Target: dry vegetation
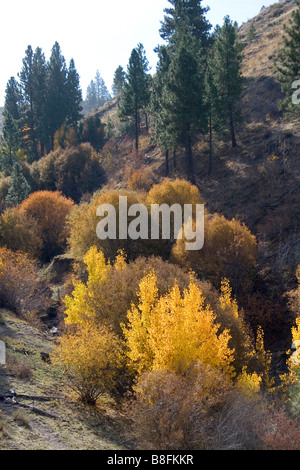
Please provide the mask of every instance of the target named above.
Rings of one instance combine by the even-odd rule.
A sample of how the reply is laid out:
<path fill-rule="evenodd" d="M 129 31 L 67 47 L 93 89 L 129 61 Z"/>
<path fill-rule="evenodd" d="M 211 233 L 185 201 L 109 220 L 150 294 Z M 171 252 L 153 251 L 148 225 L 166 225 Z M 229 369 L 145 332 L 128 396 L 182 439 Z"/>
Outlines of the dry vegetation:
<path fill-rule="evenodd" d="M 189 259 L 180 246 L 173 248 L 173 256 L 182 267 L 191 267 L 201 276 L 204 272 L 206 283 L 199 281 L 220 321 L 235 332 L 235 346 L 239 352 L 245 337 L 244 320 L 249 321 L 254 330 L 260 325 L 266 330 L 265 347 L 273 353 L 272 371 L 278 374 L 285 371 L 285 353 L 291 346 L 291 328 L 299 302 L 296 269 L 300 262 L 300 177 L 299 166 L 300 128 L 298 122 L 287 122 L 277 105 L 282 92 L 276 78 L 275 60 L 281 43 L 282 27 L 289 19 L 296 2 L 285 0 L 261 11 L 259 15 L 240 27 L 240 39 L 245 44 L 243 67 L 245 82 L 241 106 L 244 119 L 237 131 L 238 146 L 233 150 L 228 142 L 215 138 L 213 153 L 213 173 L 207 177 L 209 156 L 208 138 L 201 137 L 195 146 L 196 182 L 208 214 L 216 214 L 212 220 L 216 222 L 216 242 L 208 246 L 208 260 Z M 186 287 L 188 274 L 179 267 L 154 258 L 135 258 L 139 255 L 147 256 L 137 243 L 134 247 L 125 245 L 125 251 L 135 260 L 123 271 L 115 266 L 106 272 L 107 279 L 105 283 L 90 282 L 82 264 L 75 264 L 75 275 L 64 274 L 55 285 L 48 270 L 40 272 L 49 283 L 53 293 L 50 304 L 38 328 L 3 309 L 0 319 L 0 336 L 7 344 L 8 360 L 5 368 L 0 369 L 0 394 L 14 388 L 17 394 L 61 396 L 44 402 L 30 399 L 25 401 L 59 417 L 39 416 L 32 410 L 20 408 L 10 402 L 0 402 L 0 448 L 5 449 L 122 449 L 135 447 L 133 441 L 126 441 L 127 417 L 132 419 L 139 434 L 139 445 L 148 448 L 189 448 L 190 443 L 205 442 L 208 448 L 241 448 L 246 444 L 253 447 L 262 445 L 299 447 L 299 428 L 280 409 L 269 415 L 265 413 L 266 427 L 262 426 L 262 404 L 249 401 L 241 394 L 227 386 L 227 378 L 219 376 L 215 378 L 221 386 L 213 404 L 199 416 L 199 408 L 211 398 L 209 386 L 206 395 L 197 394 L 198 406 L 194 406 L 195 391 L 201 388 L 201 377 L 208 378 L 211 374 L 209 368 L 193 376 L 195 390 L 187 379 L 170 372 L 151 371 L 141 379 L 136 403 L 129 401 L 126 410 L 117 409 L 111 397 L 92 408 L 78 403 L 76 395 L 66 390 L 60 368 L 43 360 L 41 353 L 50 354 L 57 341 L 47 328 L 59 321 L 59 328 L 65 326 L 62 296 L 72 294 L 74 285 L 78 287 L 78 297 L 69 301 L 69 311 L 77 312 L 76 301 L 80 300 L 91 317 L 99 314 L 116 334 L 120 334 L 120 319 L 125 322 L 127 309 L 137 298 L 138 286 L 144 272 L 155 265 L 161 290 L 165 294 L 174 278 Z M 91 245 L 97 245 L 113 257 L 121 246 L 100 244 L 93 229 L 96 206 L 102 201 L 116 201 L 121 191 L 127 191 L 133 202 L 150 200 L 165 176 L 164 155 L 152 143 L 146 129 L 142 128 L 139 155 L 134 151 L 134 142 L 118 119 L 117 110 L 118 100 L 114 99 L 97 112 L 110 137 L 99 153 L 101 164 L 108 182 L 96 195 L 80 194 L 83 204 L 74 210 L 70 219 L 71 235 L 68 246 L 73 249 L 73 254 L 82 256 Z M 234 317 L 235 304 L 231 302 L 226 315 L 222 309 L 217 292 L 209 282 L 220 284 L 220 279 L 215 280 L 216 266 L 221 265 L 226 276 L 242 266 L 247 277 L 254 264 L 257 270 L 251 278 L 251 286 L 235 289 L 242 317 Z M 176 178 L 184 177 L 184 155 L 179 150 L 175 160 L 170 155 L 170 177 L 177 182 Z M 221 237 L 237 224 L 242 235 L 241 253 L 234 253 L 235 245 L 227 247 L 228 236 Z M 282 431 L 280 444 L 272 431 L 277 424 Z M 16 221 L 20 215 L 12 211 L 6 214 L 6 220 Z M 212 426 L 205 427 L 215 409 L 217 418 Z M 160 433 L 154 436 L 149 423 L 159 427 Z M 222 258 L 225 248 L 231 253 L 229 262 Z M 252 40 L 247 35 L 252 24 L 256 29 Z M 289 428 L 295 431 L 296 440 L 291 443 Z M 188 422 L 187 435 L 181 432 L 183 422 Z M 147 406 L 153 398 L 154 412 Z M 256 424 L 260 426 L 260 432 L 253 433 Z M 212 221 L 206 230 L 213 232 Z M 194 425 L 204 419 L 203 427 Z M 161 399 L 155 402 L 157 389 Z M 24 231 L 23 241 L 30 242 Z M 218 253 L 213 252 L 216 243 L 219 249 Z M 241 258 L 236 262 L 233 253 Z M 53 309 L 59 316 L 53 318 Z"/>

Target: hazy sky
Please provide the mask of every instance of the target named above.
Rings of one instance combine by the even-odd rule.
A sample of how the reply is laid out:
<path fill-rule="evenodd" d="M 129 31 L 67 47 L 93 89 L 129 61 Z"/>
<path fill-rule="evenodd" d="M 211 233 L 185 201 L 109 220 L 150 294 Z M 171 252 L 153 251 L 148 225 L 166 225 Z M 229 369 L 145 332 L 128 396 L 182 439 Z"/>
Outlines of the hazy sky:
<path fill-rule="evenodd" d="M 12 76 L 17 77 L 22 67 L 22 62 L 27 46 L 31 45 L 33 49 L 41 47 L 48 61 L 54 42 L 58 41 L 68 65 L 72 57 L 81 79 L 81 86 L 84 98 L 87 86 L 94 77 L 98 69 L 110 90 L 115 69 L 121 64 L 126 71 L 129 55 L 139 42 L 143 44 L 153 72 L 155 71 L 157 55 L 152 51 L 156 45 L 162 42 L 158 32 L 164 15 L 162 10 L 169 5 L 167 0 L 62 0 L 43 1 L 39 0 L 2 0 L 0 10 L 0 106 L 3 105 L 5 90 L 8 79 Z M 226 13 L 240 24 L 258 14 L 262 6 L 269 6 L 277 0 L 250 0 L 246 3 L 240 0 L 203 0 L 203 5 L 211 7 L 207 17 L 213 25 L 221 24 Z"/>

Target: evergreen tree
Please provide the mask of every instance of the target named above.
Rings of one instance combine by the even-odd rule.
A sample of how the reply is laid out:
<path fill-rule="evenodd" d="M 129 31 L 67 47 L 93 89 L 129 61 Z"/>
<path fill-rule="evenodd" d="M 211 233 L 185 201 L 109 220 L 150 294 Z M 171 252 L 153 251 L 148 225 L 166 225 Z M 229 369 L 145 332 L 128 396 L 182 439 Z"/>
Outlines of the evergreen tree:
<path fill-rule="evenodd" d="M 213 52 L 214 62 L 212 71 L 217 92 L 221 101 L 222 109 L 224 116 L 228 123 L 231 135 L 232 147 L 236 147 L 235 125 L 241 118 L 238 102 L 241 97 L 243 80 L 241 73 L 242 52 L 243 46 L 238 40 L 236 25 L 232 23 L 229 16 L 225 16 L 223 27 L 216 27 L 216 37 L 213 48 Z"/>
<path fill-rule="evenodd" d="M 54 134 L 62 125 L 65 121 L 68 114 L 68 91 L 67 80 L 68 72 L 65 60 L 61 52 L 60 44 L 56 41 L 53 47 L 47 69 L 47 105 L 48 127 L 48 132 L 50 139 L 50 147 L 53 148 Z"/>
<path fill-rule="evenodd" d="M 33 68 L 33 61 L 34 53 L 32 47 L 29 45 L 25 53 L 25 56 L 23 60 L 23 66 L 19 76 L 20 76 L 21 90 L 23 100 L 22 101 L 23 108 L 22 111 L 22 120 L 23 144 L 31 158 L 35 159 L 37 155 L 36 137 L 35 128 L 34 103 L 34 91 Z"/>
<path fill-rule="evenodd" d="M 114 96 L 117 96 L 121 94 L 125 84 L 125 80 L 126 74 L 122 66 L 119 66 L 115 71 L 113 81 L 112 91 Z"/>
<path fill-rule="evenodd" d="M 111 98 L 110 94 L 103 79 L 98 69 L 97 71 L 94 80 L 91 81 L 87 88 L 86 97 L 86 103 L 87 101 L 89 111 L 96 109 L 103 106 L 105 102 L 109 101 Z"/>
<path fill-rule="evenodd" d="M 205 56 L 201 55 L 198 42 L 192 36 L 188 34 L 188 30 L 182 29 L 176 38 L 175 47 L 175 52 L 172 54 L 170 66 L 168 72 L 167 85 L 168 93 L 166 105 L 166 109 L 173 126 L 178 144 L 184 145 L 186 157 L 186 176 L 188 181 L 195 185 L 195 177 L 193 151 L 192 150 L 194 138 L 197 133 L 202 133 L 206 132 L 207 126 L 207 108 L 205 100 Z"/>
<path fill-rule="evenodd" d="M 14 206 L 19 204 L 29 196 L 31 189 L 26 179 L 23 174 L 21 165 L 17 162 L 13 165 L 13 170 L 11 174 L 11 185 L 8 191 L 6 198 L 6 203 L 10 206 Z"/>
<path fill-rule="evenodd" d="M 205 78 L 206 98 L 208 118 L 209 142 L 209 155 L 208 176 L 211 176 L 213 168 L 213 149 L 214 135 L 215 133 L 219 134 L 223 136 L 225 134 L 226 122 L 222 107 L 222 102 L 219 95 L 214 79 L 214 59 L 213 55 L 210 50 L 207 61 L 207 65 Z"/>
<path fill-rule="evenodd" d="M 169 174 L 169 157 L 170 151 L 176 147 L 176 138 L 174 126 L 173 127 L 171 117 L 167 109 L 167 102 L 168 96 L 167 83 L 168 72 L 171 60 L 167 46 L 162 46 L 157 50 L 159 59 L 156 73 L 153 80 L 150 104 L 152 138 L 155 142 L 165 154 L 165 173 L 167 177 Z"/>
<path fill-rule="evenodd" d="M 1 171 L 11 169 L 13 165 L 18 158 L 18 151 L 20 146 L 19 131 L 16 122 L 13 118 L 11 114 L 5 109 L 4 113 L 4 120 L 2 130 L 2 134 L 3 136 L 2 141 L 0 167 Z"/>
<path fill-rule="evenodd" d="M 91 81 L 87 88 L 86 97 L 86 101 L 88 106 L 88 110 L 90 111 L 97 108 L 97 92 L 96 85 L 93 79 Z"/>
<path fill-rule="evenodd" d="M 205 14 L 209 11 L 209 7 L 201 7 L 202 0 L 168 0 L 172 7 L 164 9 L 165 14 L 164 21 L 161 23 L 160 36 L 170 44 L 174 44 L 176 39 L 176 34 L 181 26 L 183 17 L 187 19 L 190 26 L 190 34 L 200 42 L 201 47 L 205 48 L 209 46 L 210 40 L 209 32 L 212 27 L 205 17 Z"/>
<path fill-rule="evenodd" d="M 67 94 L 66 98 L 67 102 L 67 113 L 66 124 L 72 126 L 76 131 L 78 123 L 82 117 L 81 113 L 82 109 L 81 102 L 82 104 L 82 92 L 80 86 L 80 80 L 79 75 L 76 70 L 74 61 L 75 60 L 71 59 L 69 66 L 67 77 Z"/>
<path fill-rule="evenodd" d="M 95 77 L 96 92 L 97 100 L 97 107 L 101 107 L 103 106 L 105 102 L 109 101 L 111 98 L 110 94 L 103 79 L 100 74 L 99 70 L 97 70 Z"/>
<path fill-rule="evenodd" d="M 15 121 L 18 121 L 20 118 L 20 111 L 21 99 L 22 99 L 21 95 L 20 86 L 14 77 L 11 77 L 7 83 L 7 84 L 5 92 L 5 102 L 4 107 L 6 111 L 10 114 Z"/>
<path fill-rule="evenodd" d="M 131 53 L 127 70 L 126 80 L 121 97 L 121 102 L 119 106 L 119 114 L 121 118 L 132 118 L 134 122 L 135 136 L 135 147 L 138 152 L 139 145 L 140 121 L 140 112 L 147 108 L 150 98 L 150 78 L 148 73 L 149 67 L 145 52 L 142 44 L 139 44 Z"/>
<path fill-rule="evenodd" d="M 299 52 L 300 46 L 300 2 L 297 0 L 297 8 L 292 13 L 292 17 L 289 23 L 284 26 L 285 34 L 283 42 L 283 48 L 280 53 L 277 65 L 279 74 L 278 78 L 281 84 L 282 90 L 286 96 L 280 102 L 280 107 L 290 115 L 299 115 L 298 108 L 292 100 L 292 95 L 295 91 L 293 86 L 294 82 L 298 82 L 300 75 L 300 56 Z"/>
<path fill-rule="evenodd" d="M 46 102 L 47 92 L 46 85 L 47 67 L 46 60 L 41 48 L 37 47 L 33 57 L 32 69 L 33 95 L 33 111 L 36 130 L 35 134 L 39 145 L 39 154 L 43 155 L 45 146 L 47 143 L 47 113 Z"/>

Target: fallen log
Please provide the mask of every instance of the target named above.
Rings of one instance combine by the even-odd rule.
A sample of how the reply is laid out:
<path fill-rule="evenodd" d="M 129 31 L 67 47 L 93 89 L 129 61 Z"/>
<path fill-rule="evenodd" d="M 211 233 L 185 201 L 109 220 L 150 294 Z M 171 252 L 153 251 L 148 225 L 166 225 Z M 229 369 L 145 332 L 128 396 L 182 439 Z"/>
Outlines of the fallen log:
<path fill-rule="evenodd" d="M 0 401 L 3 401 L 7 399 L 16 398 L 27 399 L 39 401 L 43 401 L 60 400 L 64 399 L 63 397 L 59 396 L 39 396 L 31 395 L 21 394 L 11 393 L 13 394 L 0 395 Z"/>
<path fill-rule="evenodd" d="M 20 402 L 13 400 L 13 404 L 29 409 L 35 413 L 51 418 L 56 419 L 58 419 L 64 422 L 66 422 L 68 421 L 61 417 L 45 411 L 41 409 L 34 406 L 30 405 Z"/>

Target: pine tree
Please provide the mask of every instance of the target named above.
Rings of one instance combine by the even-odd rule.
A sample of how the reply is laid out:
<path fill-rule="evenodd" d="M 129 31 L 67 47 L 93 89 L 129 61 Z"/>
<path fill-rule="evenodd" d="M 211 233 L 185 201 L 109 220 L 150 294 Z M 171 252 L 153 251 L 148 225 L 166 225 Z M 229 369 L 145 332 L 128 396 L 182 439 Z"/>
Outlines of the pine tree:
<path fill-rule="evenodd" d="M 121 97 L 121 102 L 119 106 L 119 116 L 122 118 L 131 118 L 134 120 L 135 138 L 135 146 L 137 152 L 139 148 L 140 118 L 140 112 L 147 108 L 150 98 L 150 78 L 148 73 L 149 69 L 148 63 L 142 43 L 140 44 L 136 48 L 132 50 L 127 70 L 126 80 Z"/>
<path fill-rule="evenodd" d="M 20 147 L 19 131 L 16 122 L 13 118 L 11 114 L 5 109 L 4 113 L 4 120 L 2 130 L 2 136 L 3 134 L 1 153 L 0 167 L 2 171 L 6 169 L 11 169 L 18 158 L 17 153 Z"/>
<path fill-rule="evenodd" d="M 22 103 L 23 106 L 22 113 L 23 143 L 30 157 L 34 159 L 37 157 L 36 135 L 35 130 L 34 101 L 34 91 L 33 68 L 33 61 L 34 53 L 32 47 L 29 45 L 25 53 L 25 56 L 23 60 L 23 66 L 19 76 L 20 78 L 22 97 L 23 98 Z"/>
<path fill-rule="evenodd" d="M 116 70 L 114 74 L 112 90 L 114 96 L 117 96 L 121 94 L 124 86 L 125 84 L 125 80 L 126 74 L 122 66 L 119 66 Z"/>
<path fill-rule="evenodd" d="M 37 47 L 33 56 L 32 71 L 33 79 L 32 77 L 33 85 L 33 108 L 34 118 L 36 129 L 36 138 L 38 142 L 39 146 L 39 154 L 42 156 L 44 152 L 45 145 L 47 144 L 47 116 L 46 101 L 47 93 L 46 84 L 47 66 L 45 56 L 41 48 Z"/>
<path fill-rule="evenodd" d="M 97 94 L 96 85 L 93 79 L 91 81 L 87 88 L 86 95 L 86 101 L 88 106 L 88 110 L 90 111 L 97 108 Z"/>
<path fill-rule="evenodd" d="M 283 42 L 283 48 L 280 53 L 277 65 L 279 74 L 278 78 L 281 84 L 282 90 L 284 92 L 285 96 L 280 103 L 281 108 L 291 116 L 298 115 L 298 107 L 293 103 L 292 96 L 294 92 L 293 86 L 294 82 L 298 81 L 300 76 L 300 57 L 299 53 L 300 41 L 300 2 L 297 0 L 297 9 L 293 11 L 291 20 L 284 28 L 285 34 Z"/>
<path fill-rule="evenodd" d="M 190 25 L 190 34 L 200 42 L 201 47 L 205 48 L 209 46 L 210 40 L 209 32 L 211 28 L 211 25 L 205 17 L 205 14 L 209 11 L 209 7 L 201 7 L 202 0 L 168 0 L 172 7 L 164 10 L 165 14 L 164 21 L 161 23 L 160 36 L 170 44 L 174 44 L 176 40 L 176 33 L 180 27 L 183 17 L 186 17 Z"/>
<path fill-rule="evenodd" d="M 60 44 L 56 41 L 53 47 L 47 69 L 47 105 L 48 127 L 48 132 L 50 139 L 50 147 L 53 148 L 54 134 L 62 125 L 65 121 L 68 114 L 68 101 L 67 97 L 68 95 L 67 78 L 68 72 L 65 60 L 61 52 Z"/>
<path fill-rule="evenodd" d="M 105 102 L 109 101 L 112 98 L 101 75 L 98 69 L 95 76 L 95 77 L 90 83 L 87 88 L 86 97 L 86 103 L 87 101 L 89 111 L 103 106 Z"/>
<path fill-rule="evenodd" d="M 171 61 L 168 73 L 168 79 L 167 88 L 168 92 L 166 106 L 178 143 L 184 146 L 186 157 L 186 178 L 193 184 L 195 184 L 195 180 L 194 159 L 192 150 L 194 137 L 198 133 L 202 133 L 206 132 L 207 126 L 207 107 L 205 101 L 205 83 L 204 79 L 205 67 L 205 57 L 201 56 L 197 41 L 192 36 L 188 34 L 188 30 L 181 29 L 175 44 L 175 51 L 171 57 Z"/>
<path fill-rule="evenodd" d="M 75 64 L 73 59 L 71 59 L 69 66 L 67 77 L 66 90 L 67 94 L 66 98 L 67 102 L 67 111 L 66 124 L 72 126 L 76 131 L 78 123 L 82 117 L 81 113 L 82 109 L 81 102 L 82 104 L 82 92 L 80 86 L 80 80 L 79 75 L 76 69 Z"/>
<path fill-rule="evenodd" d="M 224 117 L 228 123 L 231 135 L 232 147 L 236 147 L 235 123 L 241 119 L 238 102 L 241 97 L 243 80 L 241 73 L 242 52 L 243 46 L 238 40 L 236 25 L 230 20 L 229 16 L 225 16 L 223 27 L 216 27 L 216 37 L 213 48 L 213 71 L 212 71 L 217 92 L 221 101 Z"/>
<path fill-rule="evenodd" d="M 14 206 L 19 204 L 29 196 L 31 189 L 26 179 L 23 174 L 21 165 L 16 162 L 13 167 L 13 170 L 11 174 L 11 178 L 12 182 L 7 194 L 6 199 L 6 203 L 10 206 Z"/>
<path fill-rule="evenodd" d="M 205 82 L 206 94 L 205 98 L 207 105 L 208 120 L 209 142 L 209 155 L 208 176 L 211 176 L 213 169 L 213 155 L 214 133 L 223 135 L 225 134 L 226 122 L 222 107 L 222 103 L 214 80 L 214 60 L 213 55 L 211 50 L 208 55 L 207 61 L 207 65 L 205 77 Z"/>
<path fill-rule="evenodd" d="M 96 93 L 97 99 L 97 107 L 101 107 L 103 106 L 105 102 L 109 101 L 111 98 L 110 94 L 102 77 L 98 69 L 95 76 Z"/>
<path fill-rule="evenodd" d="M 4 107 L 7 112 L 12 116 L 15 121 L 18 121 L 20 118 L 20 112 L 21 98 L 22 100 L 20 86 L 19 84 L 14 77 L 11 77 L 7 83 L 6 89 L 5 92 L 5 102 Z"/>
<path fill-rule="evenodd" d="M 151 125 L 152 133 L 152 138 L 155 142 L 165 154 L 165 173 L 167 177 L 169 174 L 169 155 L 170 151 L 175 149 L 177 143 L 176 140 L 175 130 L 169 113 L 167 109 L 167 99 L 168 95 L 167 84 L 167 76 L 171 60 L 170 55 L 166 46 L 162 46 L 157 50 L 159 59 L 156 73 L 153 79 L 152 90 L 150 102 Z"/>

